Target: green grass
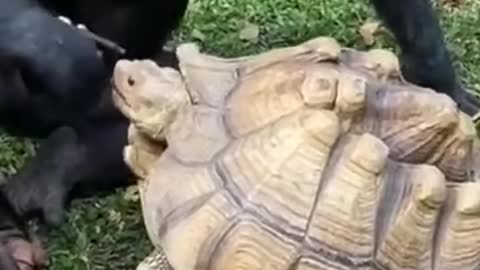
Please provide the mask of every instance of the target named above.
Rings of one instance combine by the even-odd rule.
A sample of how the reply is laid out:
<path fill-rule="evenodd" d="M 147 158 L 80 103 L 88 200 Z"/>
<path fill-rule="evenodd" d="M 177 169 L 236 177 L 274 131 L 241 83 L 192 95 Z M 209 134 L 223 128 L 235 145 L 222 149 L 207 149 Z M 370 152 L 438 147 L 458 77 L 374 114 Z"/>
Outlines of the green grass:
<path fill-rule="evenodd" d="M 176 38 L 176 42 L 193 41 L 199 44 L 204 51 L 223 56 L 236 56 L 255 53 L 274 47 L 292 45 L 320 35 L 333 36 L 345 45 L 357 48 L 367 48 L 358 33 L 358 28 L 366 19 L 375 19 L 374 12 L 365 0 L 330 0 L 326 1 L 298 0 L 197 0 L 192 2 L 186 19 Z M 148 254 L 151 248 L 143 226 L 138 202 L 126 198 L 124 190 L 103 198 L 75 201 L 67 222 L 57 230 L 47 233 L 51 270 L 75 269 L 134 269 L 139 260 Z M 439 10 L 447 35 L 448 42 L 460 74 L 470 89 L 476 92 L 480 91 L 480 54 L 476 53 L 480 48 L 480 1 L 467 0 L 460 8 L 453 10 Z M 22 165 L 25 158 L 34 153 L 33 144 L 27 140 L 19 140 L 4 135 L 0 136 L 0 163 L 2 172 L 10 174 Z M 258 38 L 252 41 L 240 39 L 240 33 L 248 23 L 257 25 L 260 30 Z M 397 49 L 390 35 L 383 31 L 373 47 L 380 47 Z"/>

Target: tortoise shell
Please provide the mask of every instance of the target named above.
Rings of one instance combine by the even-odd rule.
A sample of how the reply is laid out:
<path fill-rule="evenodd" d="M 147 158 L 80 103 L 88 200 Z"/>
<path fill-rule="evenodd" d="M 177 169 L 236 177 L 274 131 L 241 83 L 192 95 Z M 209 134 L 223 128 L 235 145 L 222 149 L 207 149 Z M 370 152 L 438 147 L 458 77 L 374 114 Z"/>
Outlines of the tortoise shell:
<path fill-rule="evenodd" d="M 158 250 L 175 270 L 215 270 L 372 269 L 474 269 L 480 263 L 480 184 L 472 182 L 478 147 L 473 123 L 448 96 L 405 82 L 400 72 L 397 58 L 387 50 L 358 51 L 342 47 L 332 38 L 320 37 L 292 47 L 276 49 L 256 55 L 230 59 L 203 54 L 193 44 L 183 44 L 177 50 L 181 71 L 159 67 L 149 60 L 119 61 L 115 67 L 113 96 L 116 105 L 131 121 L 129 143 L 124 152 L 126 161 L 137 175 L 146 227 L 150 238 Z"/>

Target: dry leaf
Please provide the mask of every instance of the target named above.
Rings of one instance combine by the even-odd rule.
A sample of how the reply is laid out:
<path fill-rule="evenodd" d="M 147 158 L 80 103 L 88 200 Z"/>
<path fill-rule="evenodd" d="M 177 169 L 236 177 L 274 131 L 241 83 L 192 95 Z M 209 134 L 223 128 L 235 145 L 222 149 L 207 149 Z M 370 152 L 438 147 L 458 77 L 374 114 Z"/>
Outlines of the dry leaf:
<path fill-rule="evenodd" d="M 255 42 L 258 40 L 259 32 L 260 32 L 259 27 L 258 25 L 250 23 L 247 23 L 244 28 L 240 31 L 240 39 L 247 40 L 254 42 Z"/>
<path fill-rule="evenodd" d="M 365 44 L 369 46 L 373 45 L 376 41 L 375 36 L 380 26 L 380 22 L 376 21 L 367 21 L 359 28 L 359 32 Z"/>
<path fill-rule="evenodd" d="M 197 39 L 201 41 L 205 41 L 206 37 L 205 36 L 200 30 L 196 29 L 195 28 L 192 32 L 192 37 Z"/>
<path fill-rule="evenodd" d="M 440 0 L 439 3 L 440 5 L 448 11 L 451 11 L 455 9 L 459 8 L 466 3 L 465 2 L 464 0 Z"/>
<path fill-rule="evenodd" d="M 139 200 L 139 193 L 138 186 L 136 185 L 131 185 L 133 186 L 129 186 L 124 193 L 124 199 L 127 201 L 138 202 Z"/>

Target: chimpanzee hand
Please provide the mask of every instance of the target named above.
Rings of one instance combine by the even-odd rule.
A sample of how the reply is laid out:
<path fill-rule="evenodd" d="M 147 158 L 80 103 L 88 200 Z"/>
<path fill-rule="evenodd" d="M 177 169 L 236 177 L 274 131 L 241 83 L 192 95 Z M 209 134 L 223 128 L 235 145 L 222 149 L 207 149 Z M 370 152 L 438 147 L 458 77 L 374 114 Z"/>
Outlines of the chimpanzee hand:
<path fill-rule="evenodd" d="M 32 234 L 28 227 L 25 220 L 22 220 L 15 212 L 12 206 L 1 191 L 0 194 L 0 270 L 35 270 L 44 265 L 46 257 L 45 258 L 46 253 L 41 246 L 39 239 Z"/>

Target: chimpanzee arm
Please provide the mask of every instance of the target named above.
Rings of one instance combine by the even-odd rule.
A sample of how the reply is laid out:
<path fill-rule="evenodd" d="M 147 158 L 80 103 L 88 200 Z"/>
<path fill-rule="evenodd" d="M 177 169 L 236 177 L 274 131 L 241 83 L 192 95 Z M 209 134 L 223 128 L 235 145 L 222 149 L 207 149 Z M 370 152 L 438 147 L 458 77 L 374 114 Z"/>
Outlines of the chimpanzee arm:
<path fill-rule="evenodd" d="M 402 51 L 401 61 L 402 67 L 402 71 L 406 79 L 414 83 L 425 87 L 429 87 L 446 94 L 453 98 L 466 113 L 473 114 L 479 110 L 480 104 L 474 97 L 466 93 L 457 79 L 454 68 L 451 62 L 449 54 L 445 44 L 443 32 L 440 27 L 439 22 L 429 0 L 371 0 L 377 12 L 387 26 L 393 33 Z"/>

